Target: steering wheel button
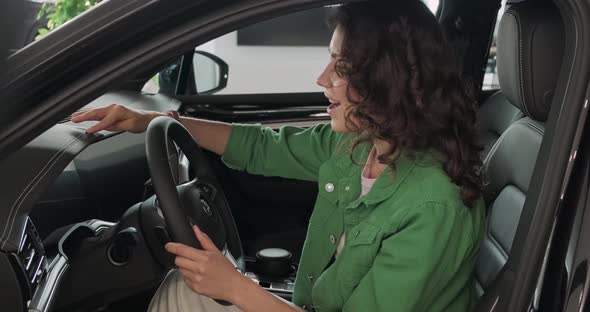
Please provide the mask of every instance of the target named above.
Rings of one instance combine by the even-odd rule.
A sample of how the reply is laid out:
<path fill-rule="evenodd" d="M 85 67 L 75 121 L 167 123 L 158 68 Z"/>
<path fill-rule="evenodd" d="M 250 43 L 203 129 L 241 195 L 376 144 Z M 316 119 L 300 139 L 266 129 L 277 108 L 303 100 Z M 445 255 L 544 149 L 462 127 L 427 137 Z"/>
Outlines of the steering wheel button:
<path fill-rule="evenodd" d="M 334 184 L 330 183 L 327 183 L 325 186 L 325 190 L 328 192 L 333 192 L 334 190 Z"/>

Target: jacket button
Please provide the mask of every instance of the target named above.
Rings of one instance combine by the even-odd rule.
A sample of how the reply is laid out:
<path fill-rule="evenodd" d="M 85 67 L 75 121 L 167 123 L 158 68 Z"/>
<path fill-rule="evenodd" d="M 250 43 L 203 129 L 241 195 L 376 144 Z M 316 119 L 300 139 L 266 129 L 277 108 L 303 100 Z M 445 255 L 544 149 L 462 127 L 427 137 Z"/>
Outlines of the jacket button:
<path fill-rule="evenodd" d="M 350 186 L 346 186 L 345 189 L 347 191 L 351 190 L 350 189 Z"/>
<path fill-rule="evenodd" d="M 328 192 L 333 192 L 334 190 L 334 185 L 331 183 L 327 183 L 325 186 L 325 190 Z"/>
<path fill-rule="evenodd" d="M 331 243 L 334 244 L 335 244 L 336 240 L 335 236 L 334 235 L 330 235 L 330 236 L 329 238 Z"/>

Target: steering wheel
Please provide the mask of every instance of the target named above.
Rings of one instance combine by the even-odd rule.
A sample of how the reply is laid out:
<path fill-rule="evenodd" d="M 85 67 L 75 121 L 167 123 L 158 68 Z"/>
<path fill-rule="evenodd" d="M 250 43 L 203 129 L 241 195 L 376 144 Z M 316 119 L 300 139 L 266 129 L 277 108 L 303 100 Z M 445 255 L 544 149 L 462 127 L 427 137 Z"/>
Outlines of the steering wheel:
<path fill-rule="evenodd" d="M 235 222 L 231 213 L 229 205 L 211 165 L 202 150 L 185 127 L 173 118 L 165 117 L 157 117 L 149 124 L 146 134 L 146 143 L 147 159 L 154 189 L 157 199 L 157 204 L 161 209 L 168 231 L 173 241 L 197 248 L 202 249 L 192 229 L 192 225 L 197 225 L 202 231 L 206 233 L 232 264 L 243 274 L 244 271 L 243 251 Z M 176 154 L 169 155 L 170 147 L 176 144 L 189 160 L 191 171 L 195 178 L 188 182 L 177 185 L 171 169 L 171 164 L 174 163 Z M 227 302 L 219 301 L 219 303 L 227 305 Z"/>

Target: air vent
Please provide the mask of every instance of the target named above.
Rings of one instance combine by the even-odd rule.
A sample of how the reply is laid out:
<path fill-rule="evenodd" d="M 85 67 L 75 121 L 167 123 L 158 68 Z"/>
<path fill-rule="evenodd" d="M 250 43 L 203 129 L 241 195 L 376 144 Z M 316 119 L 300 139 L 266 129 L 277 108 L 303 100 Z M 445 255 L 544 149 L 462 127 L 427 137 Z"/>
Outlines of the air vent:
<path fill-rule="evenodd" d="M 46 270 L 47 264 L 44 248 L 41 239 L 30 218 L 27 219 L 25 232 L 21 240 L 21 243 L 18 252 L 18 257 L 26 273 L 27 280 L 33 293 L 34 293 L 38 282 L 44 274 Z"/>

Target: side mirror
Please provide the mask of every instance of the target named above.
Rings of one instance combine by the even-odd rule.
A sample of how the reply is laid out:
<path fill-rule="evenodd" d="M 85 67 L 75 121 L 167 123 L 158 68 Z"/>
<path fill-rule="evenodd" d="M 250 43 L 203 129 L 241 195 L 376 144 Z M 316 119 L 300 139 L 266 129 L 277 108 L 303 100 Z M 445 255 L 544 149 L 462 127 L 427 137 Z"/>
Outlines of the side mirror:
<path fill-rule="evenodd" d="M 165 68 L 159 72 L 158 79 L 159 93 L 174 95 L 179 95 L 194 94 L 205 95 L 212 94 L 221 90 L 227 86 L 229 67 L 227 63 L 220 58 L 210 53 L 203 51 L 198 50 L 185 54 L 180 58 L 171 63 Z"/>
<path fill-rule="evenodd" d="M 228 76 L 228 64 L 220 58 L 208 52 L 196 50 L 194 54 L 192 63 L 193 65 L 194 81 L 197 94 L 212 94 L 223 89 L 227 86 Z"/>

